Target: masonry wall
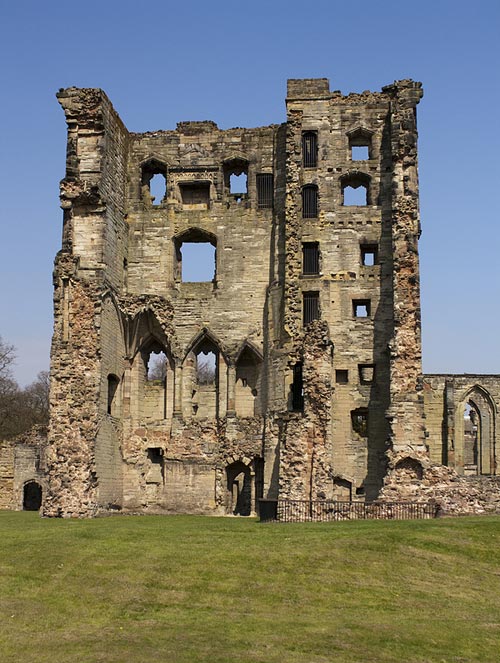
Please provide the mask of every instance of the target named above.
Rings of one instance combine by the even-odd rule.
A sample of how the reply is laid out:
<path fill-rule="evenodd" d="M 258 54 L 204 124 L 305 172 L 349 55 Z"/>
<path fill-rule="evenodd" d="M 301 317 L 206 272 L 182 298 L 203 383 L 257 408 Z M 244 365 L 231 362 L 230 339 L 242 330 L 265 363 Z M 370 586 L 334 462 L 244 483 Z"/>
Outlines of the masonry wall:
<path fill-rule="evenodd" d="M 389 451 L 425 449 L 420 353 L 418 249 L 419 224 L 415 108 L 422 94 L 420 84 L 402 80 L 378 92 L 345 95 L 330 91 L 327 79 L 289 80 L 286 124 L 250 129 L 219 129 L 214 122 L 180 122 L 175 130 L 135 134 L 127 131 L 102 90 L 68 88 L 58 94 L 68 125 L 67 174 L 60 187 L 64 219 L 62 251 L 57 255 L 54 276 L 55 325 L 52 349 L 49 489 L 44 508 L 45 515 L 86 516 L 112 510 L 251 514 L 261 497 L 374 499 L 383 483 Z M 194 244 L 215 248 L 214 272 L 200 282 L 187 279 L 187 246 Z M 209 355 L 214 357 L 213 374 L 203 379 L 199 366 Z M 232 176 L 247 175 L 246 191 L 233 190 Z M 165 182 L 165 194 L 152 194 L 155 177 Z M 348 194 L 364 192 L 364 200 L 349 205 Z M 312 249 L 318 260 L 307 268 L 305 252 Z"/>

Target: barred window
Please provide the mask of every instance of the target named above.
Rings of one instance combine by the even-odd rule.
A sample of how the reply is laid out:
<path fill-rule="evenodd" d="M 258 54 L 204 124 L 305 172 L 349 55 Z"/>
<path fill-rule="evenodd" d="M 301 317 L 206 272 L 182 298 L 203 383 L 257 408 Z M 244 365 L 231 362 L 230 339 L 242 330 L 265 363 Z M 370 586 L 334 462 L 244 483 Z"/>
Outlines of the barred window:
<path fill-rule="evenodd" d="M 316 292 L 303 292 L 303 324 L 304 326 L 308 325 L 312 321 L 320 318 L 319 297 L 319 292 L 315 291 Z"/>
<path fill-rule="evenodd" d="M 315 185 L 307 185 L 302 188 L 302 218 L 316 218 L 318 214 L 318 187 Z"/>
<path fill-rule="evenodd" d="M 303 166 L 305 168 L 313 168 L 317 167 L 317 133 L 312 131 L 307 131 L 302 134 L 302 144 Z"/>
<path fill-rule="evenodd" d="M 303 275 L 314 275 L 319 274 L 319 242 L 305 242 L 302 244 L 303 256 Z"/>
<path fill-rule="evenodd" d="M 273 174 L 263 173 L 261 174 L 257 174 L 256 179 L 257 188 L 258 208 L 263 209 L 273 207 L 274 191 L 274 181 Z"/>

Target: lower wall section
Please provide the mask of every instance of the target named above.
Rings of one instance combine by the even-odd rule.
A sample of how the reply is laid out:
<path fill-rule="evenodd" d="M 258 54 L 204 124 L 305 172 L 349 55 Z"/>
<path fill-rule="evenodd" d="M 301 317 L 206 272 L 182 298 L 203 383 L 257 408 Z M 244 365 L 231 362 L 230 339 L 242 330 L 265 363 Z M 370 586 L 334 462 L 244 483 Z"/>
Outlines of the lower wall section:
<path fill-rule="evenodd" d="M 380 500 L 387 501 L 436 502 L 440 515 L 467 515 L 493 513 L 500 513 L 500 476 L 461 476 L 453 469 L 442 465 L 432 464 L 426 454 L 395 454 L 390 460 L 390 468 L 380 495 Z"/>

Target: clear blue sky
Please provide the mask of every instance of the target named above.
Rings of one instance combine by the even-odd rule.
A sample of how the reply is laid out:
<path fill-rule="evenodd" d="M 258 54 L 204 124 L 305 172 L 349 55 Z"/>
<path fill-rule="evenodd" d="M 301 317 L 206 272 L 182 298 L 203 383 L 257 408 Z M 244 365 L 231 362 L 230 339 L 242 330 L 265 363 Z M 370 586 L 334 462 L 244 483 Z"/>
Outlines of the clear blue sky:
<path fill-rule="evenodd" d="M 64 176 L 66 131 L 64 117 L 54 95 L 59 88 L 73 85 L 104 88 L 129 130 L 138 131 L 175 128 L 177 120 L 212 119 L 222 128 L 283 122 L 287 78 L 329 77 L 331 88 L 349 91 L 377 90 L 396 79 L 409 77 L 423 82 L 425 95 L 418 108 L 422 226 L 421 252 L 424 368 L 426 372 L 500 372 L 499 330 L 500 326 L 500 129 L 500 2 L 496 0 L 452 0 L 314 1 L 191 2 L 108 0 L 83 2 L 18 0 L 1 4 L 0 17 L 1 104 L 0 185 L 1 252 L 0 335 L 19 349 L 15 375 L 21 385 L 31 382 L 39 371 L 48 368 L 52 317 L 52 262 L 60 243 L 62 216 L 58 199 L 58 181 Z"/>

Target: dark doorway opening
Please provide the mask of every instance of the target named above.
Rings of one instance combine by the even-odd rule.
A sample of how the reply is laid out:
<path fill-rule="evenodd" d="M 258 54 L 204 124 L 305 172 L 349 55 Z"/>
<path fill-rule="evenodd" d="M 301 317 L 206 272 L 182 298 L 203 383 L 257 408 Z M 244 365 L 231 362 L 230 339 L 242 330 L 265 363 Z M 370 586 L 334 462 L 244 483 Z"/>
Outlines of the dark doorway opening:
<path fill-rule="evenodd" d="M 32 511 L 37 511 L 40 509 L 42 502 L 42 490 L 41 485 L 34 481 L 32 481 L 25 484 L 23 492 L 23 510 Z"/>

